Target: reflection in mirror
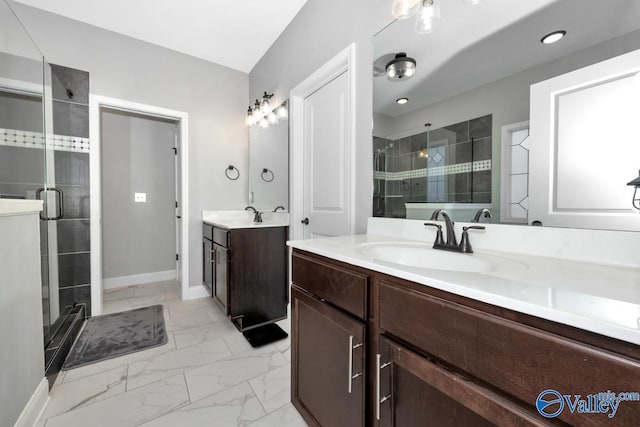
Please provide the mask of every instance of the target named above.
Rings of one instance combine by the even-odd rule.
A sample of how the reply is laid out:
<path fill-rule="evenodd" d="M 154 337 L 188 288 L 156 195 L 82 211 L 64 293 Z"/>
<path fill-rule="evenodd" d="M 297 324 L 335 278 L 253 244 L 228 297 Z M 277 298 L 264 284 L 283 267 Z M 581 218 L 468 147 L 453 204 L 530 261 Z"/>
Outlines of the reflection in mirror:
<path fill-rule="evenodd" d="M 491 209 L 491 218 L 480 217 L 480 222 L 532 223 L 527 213 L 533 201 L 529 200 L 529 169 L 536 167 L 530 160 L 531 141 L 530 132 L 537 125 L 530 122 L 530 86 L 635 50 L 640 46 L 640 2 L 632 0 L 613 0 L 605 2 L 587 2 L 580 0 L 547 0 L 535 2 L 514 2 L 510 0 L 493 0 L 471 7 L 462 2 L 441 2 L 442 23 L 431 34 L 421 35 L 414 30 L 412 20 L 397 20 L 375 36 L 373 73 L 374 137 L 373 151 L 374 175 L 373 214 L 378 217 L 427 218 L 436 207 L 451 210 L 458 220 L 471 221 L 480 208 Z M 385 66 L 398 52 L 405 52 L 417 62 L 415 75 L 409 80 L 391 81 L 385 77 Z M 602 162 L 597 167 L 582 168 L 607 182 L 607 167 L 615 168 L 620 163 L 611 160 Z M 542 37 L 556 30 L 566 30 L 566 36 L 554 44 L 542 44 Z M 484 118 L 490 129 L 482 135 L 475 135 L 471 124 Z M 570 221 L 556 226 L 602 228 L 598 223 L 577 225 Z M 627 204 L 631 207 L 633 188 L 626 186 L 628 178 L 621 185 L 622 191 L 629 191 Z M 431 123 L 430 141 L 424 153 L 426 123 Z M 636 164 L 625 176 L 634 177 L 640 164 Z M 484 166 L 477 165 L 477 153 L 483 153 Z M 632 156 L 630 148 L 615 157 Z M 615 123 L 597 123 L 602 130 Z M 477 197 L 473 192 L 479 188 L 487 191 Z M 395 102 L 407 97 L 408 102 Z"/>
<path fill-rule="evenodd" d="M 249 165 L 250 175 L 249 202 L 259 210 L 272 210 L 278 206 L 282 206 L 288 211 L 289 159 L 289 140 L 288 113 L 287 109 L 287 114 L 280 114 L 280 118 L 277 123 L 271 124 L 267 127 L 256 125 L 251 126 L 249 130 Z M 288 109 L 286 101 L 275 110 L 282 108 Z"/>

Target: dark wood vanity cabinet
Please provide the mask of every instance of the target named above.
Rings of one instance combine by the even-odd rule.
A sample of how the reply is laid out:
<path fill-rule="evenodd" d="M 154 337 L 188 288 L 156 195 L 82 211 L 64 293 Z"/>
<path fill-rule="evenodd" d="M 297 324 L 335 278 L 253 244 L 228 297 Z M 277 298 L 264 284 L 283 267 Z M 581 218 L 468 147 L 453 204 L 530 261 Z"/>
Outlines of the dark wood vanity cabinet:
<path fill-rule="evenodd" d="M 365 318 L 368 277 L 359 273 L 343 270 L 314 258 L 295 252 L 292 267 L 292 402 L 308 424 L 327 427 L 356 426 L 365 426 L 365 407 L 366 361 L 367 342 Z"/>
<path fill-rule="evenodd" d="M 311 425 L 363 425 L 350 423 L 336 423 L 332 415 L 361 408 L 366 426 L 536 426 L 559 425 L 594 426 L 640 426 L 640 402 L 621 402 L 614 419 L 604 414 L 585 414 L 565 408 L 556 418 L 545 418 L 536 411 L 536 399 L 543 390 L 552 389 L 564 395 L 585 397 L 610 390 L 618 393 L 640 391 L 640 347 L 635 345 L 477 301 L 298 250 L 294 250 L 292 268 L 295 291 L 293 308 L 292 374 L 293 404 Z M 348 332 L 333 318 L 346 318 L 363 326 L 366 352 L 364 367 L 365 405 L 361 407 L 339 393 L 339 366 L 343 375 L 346 347 L 343 342 Z M 331 377 L 337 388 L 314 388 L 308 384 L 321 384 L 321 376 L 329 377 L 325 365 L 332 365 L 336 370 Z M 332 330 L 333 340 L 323 337 L 314 348 L 313 337 L 325 336 L 321 329 Z M 311 316 L 314 307 L 322 313 L 338 313 Z M 315 402 L 322 399 L 332 403 L 328 406 Z M 306 394 L 299 391 L 304 382 Z"/>
<path fill-rule="evenodd" d="M 228 229 L 213 226 L 205 223 L 203 227 L 203 283 L 210 291 L 213 297 L 238 329 L 242 331 L 286 318 L 289 299 L 287 282 L 288 260 L 288 252 L 286 242 L 288 235 L 288 227 L 267 227 Z"/>

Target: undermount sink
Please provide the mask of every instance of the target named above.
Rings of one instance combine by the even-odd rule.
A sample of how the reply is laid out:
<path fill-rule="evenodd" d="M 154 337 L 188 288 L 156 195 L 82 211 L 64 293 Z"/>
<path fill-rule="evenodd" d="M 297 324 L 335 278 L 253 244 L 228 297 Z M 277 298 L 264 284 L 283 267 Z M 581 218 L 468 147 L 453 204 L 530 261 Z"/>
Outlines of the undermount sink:
<path fill-rule="evenodd" d="M 515 265 L 519 264 L 505 258 L 492 255 L 475 253 L 471 254 L 465 254 L 433 249 L 431 244 L 395 242 L 393 243 L 367 243 L 359 245 L 359 251 L 370 258 L 375 262 L 380 262 L 420 268 L 460 272 L 487 273 L 495 270 L 505 264 Z"/>

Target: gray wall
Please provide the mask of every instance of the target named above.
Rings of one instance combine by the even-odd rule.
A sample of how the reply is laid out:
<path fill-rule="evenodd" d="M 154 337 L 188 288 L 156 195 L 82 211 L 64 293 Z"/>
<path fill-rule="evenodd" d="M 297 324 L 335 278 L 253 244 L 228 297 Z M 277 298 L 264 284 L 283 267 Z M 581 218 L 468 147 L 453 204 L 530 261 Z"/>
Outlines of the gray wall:
<path fill-rule="evenodd" d="M 2 342 L 0 346 L 0 410 L 0 425 L 9 426 L 14 424 L 44 376 L 44 359 L 42 325 L 42 303 L 40 271 L 39 222 L 37 213 L 26 215 L 0 217 L 0 276 L 0 335 Z"/>
<path fill-rule="evenodd" d="M 230 209 L 246 205 L 248 190 L 248 167 L 247 132 L 244 122 L 249 95 L 247 74 L 95 27 L 14 2 L 16 11 L 49 61 L 90 72 L 91 78 L 91 92 L 95 94 L 187 112 L 189 116 L 190 216 L 184 220 L 189 221 L 190 285 L 199 285 L 201 280 L 201 211 L 205 209 Z M 236 165 L 243 173 L 238 181 L 228 181 L 223 173 L 228 164 Z"/>
<path fill-rule="evenodd" d="M 173 270 L 175 269 L 175 172 L 173 146 L 178 123 L 110 110 L 101 111 L 102 189 L 103 269 L 103 278 L 109 278 Z M 144 192 L 147 196 L 147 203 L 134 203 L 134 192 Z"/>
<path fill-rule="evenodd" d="M 292 89 L 351 43 L 356 42 L 356 152 L 363 155 L 356 156 L 356 215 L 357 223 L 356 232 L 364 232 L 366 228 L 366 220 L 372 213 L 372 162 L 370 154 L 372 150 L 372 36 L 391 21 L 389 0 L 309 0 L 277 40 L 251 71 L 250 76 L 250 99 L 256 99 L 265 91 L 275 93 L 277 99 L 287 99 Z"/>

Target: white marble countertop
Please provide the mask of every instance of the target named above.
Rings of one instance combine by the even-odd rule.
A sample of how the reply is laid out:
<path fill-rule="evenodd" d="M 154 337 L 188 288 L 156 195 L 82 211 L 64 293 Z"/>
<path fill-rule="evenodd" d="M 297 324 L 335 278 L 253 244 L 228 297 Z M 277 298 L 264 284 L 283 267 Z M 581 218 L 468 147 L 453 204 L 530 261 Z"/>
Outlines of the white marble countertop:
<path fill-rule="evenodd" d="M 9 216 L 27 214 L 31 213 L 40 212 L 43 208 L 43 200 L 17 199 L 0 199 L 0 216 Z"/>
<path fill-rule="evenodd" d="M 481 273 L 452 271 L 403 265 L 391 262 L 377 260 L 366 251 L 366 247 L 389 243 L 430 246 L 427 240 L 412 241 L 405 238 L 386 235 L 367 234 L 339 237 L 292 241 L 288 242 L 289 246 L 386 274 L 422 284 L 473 299 L 640 345 L 640 267 L 629 267 L 582 262 L 522 254 L 515 254 L 475 248 L 475 254 L 450 254 L 461 257 L 476 257 L 495 261 L 498 267 Z"/>
<path fill-rule="evenodd" d="M 280 211 L 276 212 L 262 211 L 263 222 L 253 222 L 254 214 L 252 211 L 238 210 L 213 210 L 202 212 L 202 221 L 210 225 L 226 229 L 254 228 L 275 227 L 289 226 L 289 213 Z"/>

